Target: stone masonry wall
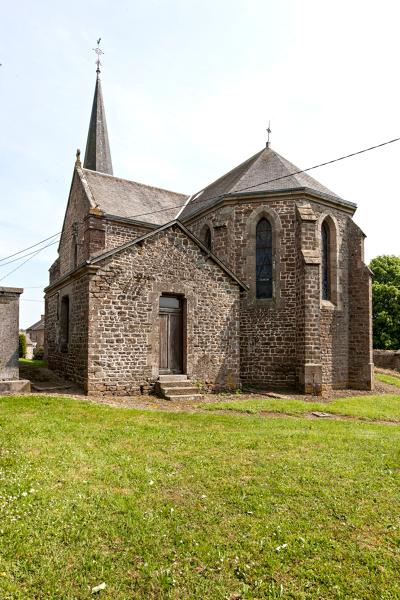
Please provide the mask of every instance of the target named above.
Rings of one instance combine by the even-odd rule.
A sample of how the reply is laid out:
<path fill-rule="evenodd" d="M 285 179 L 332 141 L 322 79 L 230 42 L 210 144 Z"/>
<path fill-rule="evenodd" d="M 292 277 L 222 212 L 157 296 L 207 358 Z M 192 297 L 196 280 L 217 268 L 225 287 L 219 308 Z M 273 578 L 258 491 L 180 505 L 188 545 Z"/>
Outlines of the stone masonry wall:
<path fill-rule="evenodd" d="M 400 372 L 400 350 L 373 350 L 373 358 L 375 366 L 380 368 L 387 369 L 396 370 Z"/>
<path fill-rule="evenodd" d="M 19 379 L 18 358 L 19 311 L 19 297 L 23 290 L 19 288 L 12 288 L 0 287 L 0 381 Z"/>
<path fill-rule="evenodd" d="M 255 229 L 257 217 L 249 231 L 248 222 L 254 212 L 263 207 L 273 211 L 279 224 L 280 232 L 275 250 L 280 260 L 275 264 L 274 299 L 258 301 L 255 297 L 254 290 L 243 296 L 241 307 L 241 378 L 244 383 L 266 386 L 271 388 L 294 387 L 296 382 L 296 287 L 295 283 L 296 269 L 296 246 L 293 232 L 296 226 L 295 205 L 293 201 L 272 200 L 246 201 L 242 199 L 235 205 L 218 209 L 200 218 L 188 226 L 198 237 L 205 222 L 219 225 L 213 232 L 214 240 L 213 249 L 219 258 L 224 261 L 241 280 L 251 286 L 255 263 L 248 265 L 255 254 Z M 226 250 L 219 250 L 226 244 Z"/>
<path fill-rule="evenodd" d="M 264 199 L 240 200 L 227 206 L 215 209 L 186 224 L 200 239 L 205 223 L 212 228 L 213 250 L 233 271 L 240 278 L 252 288 L 252 278 L 255 265 L 249 258 L 255 251 L 254 227 L 248 227 L 253 215 L 262 216 L 263 206 L 273 227 L 275 238 L 275 268 L 274 299 L 269 301 L 256 300 L 253 290 L 243 297 L 241 313 L 241 377 L 244 382 L 255 383 L 269 387 L 299 387 L 304 361 L 319 365 L 322 390 L 334 387 L 347 387 L 349 382 L 350 312 L 349 271 L 351 267 L 351 236 L 359 241 L 361 234 L 359 230 L 350 226 L 352 219 L 346 212 L 306 198 L 278 198 L 269 197 Z M 332 247 L 332 301 L 321 301 L 320 296 L 320 234 L 322 221 L 329 216 L 330 225 L 335 231 L 335 243 Z M 315 264 L 309 266 L 306 276 L 300 241 L 301 232 L 296 215 L 296 203 L 308 203 L 315 215 L 315 221 L 310 227 L 310 246 L 315 254 Z M 305 276 L 308 278 L 308 287 L 315 301 L 314 314 L 310 313 L 310 303 L 301 291 Z M 365 285 L 359 293 L 368 305 Z M 309 334 L 304 328 L 309 314 Z M 366 324 L 365 315 L 360 315 L 359 321 Z M 314 343 L 319 349 L 313 358 Z M 319 323 L 314 323 L 317 316 Z"/>
<path fill-rule="evenodd" d="M 372 277 L 369 268 L 365 265 L 363 256 L 364 236 L 360 230 L 354 222 L 349 221 L 348 225 L 349 247 L 349 384 L 352 388 L 371 390 L 374 385 L 372 337 Z"/>
<path fill-rule="evenodd" d="M 182 296 L 185 306 L 186 335 L 184 369 L 192 379 L 208 382 L 216 387 L 234 387 L 239 384 L 240 363 L 239 340 L 239 317 L 240 289 L 238 284 L 213 261 L 207 258 L 203 251 L 178 228 L 174 227 L 161 232 L 142 243 L 121 251 L 99 263 L 99 270 L 90 283 L 90 304 L 89 375 L 88 388 L 91 393 L 120 395 L 139 392 L 142 385 L 145 389 L 157 378 L 159 366 L 159 298 L 162 293 L 178 294 Z"/>
<path fill-rule="evenodd" d="M 45 342 L 47 350 L 49 368 L 70 380 L 75 382 L 86 390 L 87 386 L 87 371 L 88 335 L 89 291 L 89 275 L 85 275 L 68 283 L 56 291 L 46 294 L 46 315 Z M 60 316 L 62 297 L 68 295 L 70 305 L 69 328 L 69 339 L 67 348 L 63 348 L 61 342 L 61 321 Z"/>
<path fill-rule="evenodd" d="M 348 224 L 353 221 L 349 215 L 337 209 L 325 206 L 316 202 L 310 202 L 313 210 L 318 217 L 316 232 L 319 245 L 321 241 L 321 227 L 324 220 L 328 218 L 331 230 L 330 249 L 330 257 L 331 301 L 321 300 L 320 334 L 323 389 L 348 387 L 349 371 L 349 241 Z"/>
<path fill-rule="evenodd" d="M 62 233 L 59 248 L 59 261 L 58 276 L 62 277 L 74 268 L 75 238 L 77 242 L 77 265 L 88 258 L 88 249 L 85 243 L 85 218 L 89 212 L 90 206 L 84 188 L 77 172 L 78 171 L 74 171 L 73 180 L 68 205 L 66 210 Z"/>
<path fill-rule="evenodd" d="M 115 248 L 144 235 L 152 231 L 154 229 L 137 224 L 112 221 L 108 219 L 106 222 L 106 226 L 105 249 L 108 250 Z"/>

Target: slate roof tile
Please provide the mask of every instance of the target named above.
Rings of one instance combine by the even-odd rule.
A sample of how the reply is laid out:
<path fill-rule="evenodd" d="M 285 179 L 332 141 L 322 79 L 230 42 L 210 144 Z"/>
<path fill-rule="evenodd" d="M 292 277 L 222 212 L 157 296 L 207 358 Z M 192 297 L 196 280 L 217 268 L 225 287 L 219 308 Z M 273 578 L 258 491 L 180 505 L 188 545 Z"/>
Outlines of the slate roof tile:
<path fill-rule="evenodd" d="M 157 225 L 162 225 L 173 220 L 188 197 L 185 195 L 104 174 L 86 169 L 82 170 L 91 191 L 95 202 L 102 211 L 107 214 L 125 218 L 129 218 Z"/>
<path fill-rule="evenodd" d="M 179 218 L 185 220 L 201 209 L 211 207 L 220 197 L 232 194 L 245 194 L 263 192 L 283 191 L 301 189 L 306 189 L 354 207 L 354 205 L 343 200 L 337 195 L 306 173 L 296 173 L 301 170 L 269 147 L 262 150 L 221 177 L 193 196 Z"/>

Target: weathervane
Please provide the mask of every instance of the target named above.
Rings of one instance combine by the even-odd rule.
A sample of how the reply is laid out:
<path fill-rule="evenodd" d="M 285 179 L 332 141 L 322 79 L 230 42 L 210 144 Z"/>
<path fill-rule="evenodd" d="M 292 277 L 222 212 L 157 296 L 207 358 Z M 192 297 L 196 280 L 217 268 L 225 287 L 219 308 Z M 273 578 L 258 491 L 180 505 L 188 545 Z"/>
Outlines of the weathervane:
<path fill-rule="evenodd" d="M 267 130 L 266 130 L 268 135 L 267 140 L 266 146 L 268 149 L 270 142 L 270 136 L 271 132 L 270 125 L 270 120 L 268 126 Z"/>
<path fill-rule="evenodd" d="M 101 38 L 100 37 L 97 41 L 97 47 L 93 49 L 97 56 L 97 57 L 96 63 L 97 67 L 96 71 L 99 75 L 100 71 L 101 62 L 100 60 L 100 56 L 104 54 L 100 47 Z"/>

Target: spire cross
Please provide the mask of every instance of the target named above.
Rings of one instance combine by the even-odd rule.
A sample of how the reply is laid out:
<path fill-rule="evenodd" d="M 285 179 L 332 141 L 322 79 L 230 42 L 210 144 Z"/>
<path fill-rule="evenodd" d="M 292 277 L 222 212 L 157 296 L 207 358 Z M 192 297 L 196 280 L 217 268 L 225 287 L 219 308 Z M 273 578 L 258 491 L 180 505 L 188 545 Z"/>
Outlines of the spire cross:
<path fill-rule="evenodd" d="M 93 49 L 97 56 L 97 60 L 95 61 L 97 66 L 96 72 L 99 74 L 100 72 L 101 61 L 100 60 L 100 56 L 104 54 L 100 47 L 101 38 L 100 37 L 97 41 L 97 47 Z"/>
<path fill-rule="evenodd" d="M 269 122 L 267 130 L 266 128 L 267 134 L 267 141 L 266 146 L 268 149 L 270 142 L 270 135 L 272 131 L 271 132 L 270 125 L 270 120 Z"/>

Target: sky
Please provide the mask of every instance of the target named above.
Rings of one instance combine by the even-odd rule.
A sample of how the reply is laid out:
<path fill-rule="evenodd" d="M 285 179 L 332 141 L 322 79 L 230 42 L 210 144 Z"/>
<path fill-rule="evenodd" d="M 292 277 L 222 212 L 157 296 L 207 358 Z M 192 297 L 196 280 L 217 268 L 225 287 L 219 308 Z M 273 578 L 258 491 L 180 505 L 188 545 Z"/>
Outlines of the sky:
<path fill-rule="evenodd" d="M 37 321 L 44 310 L 43 288 L 48 282 L 48 268 L 57 256 L 57 243 L 44 250 L 21 266 L 24 259 L 8 264 L 2 259 L 60 231 L 65 211 L 77 148 L 84 154 L 95 81 L 96 38 L 102 37 L 102 83 L 114 171 L 117 176 L 187 194 L 196 192 L 265 146 L 267 125 L 271 120 L 271 147 L 302 169 L 400 136 L 399 1 L 324 0 L 133 0 L 95 1 L 23 0 L 1 4 L 0 36 L 0 285 L 25 288 L 21 297 L 20 326 L 26 327 Z M 380 254 L 400 254 L 399 229 L 400 213 L 398 177 L 400 161 L 400 141 L 315 171 L 310 174 L 343 198 L 359 205 L 354 219 L 366 234 L 366 261 Z"/>

